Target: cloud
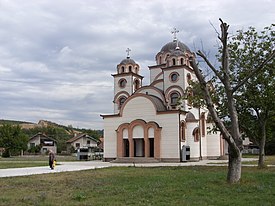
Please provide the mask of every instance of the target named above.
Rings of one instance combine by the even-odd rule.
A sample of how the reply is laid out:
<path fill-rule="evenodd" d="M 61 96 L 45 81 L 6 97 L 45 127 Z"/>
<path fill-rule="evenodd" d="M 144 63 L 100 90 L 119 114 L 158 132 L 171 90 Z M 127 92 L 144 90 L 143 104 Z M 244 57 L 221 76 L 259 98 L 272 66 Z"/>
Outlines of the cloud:
<path fill-rule="evenodd" d="M 237 1 L 233 0 L 216 1 L 212 0 L 193 0 L 192 2 L 176 0 L 133 0 L 129 1 L 119 0 L 108 0 L 104 1 L 86 0 L 81 1 L 67 0 L 42 0 L 38 1 L 32 0 L 19 2 L 14 0 L 1 0 L 0 5 L 0 102 L 1 106 L 0 113 L 0 119 L 15 119 L 36 122 L 40 119 L 46 119 L 62 124 L 95 129 L 103 129 L 103 122 L 99 114 L 113 113 L 113 79 L 111 75 L 115 73 L 117 64 L 126 57 L 126 48 L 131 48 L 131 57 L 141 65 L 141 75 L 145 76 L 144 83 L 149 84 L 149 71 L 147 66 L 155 64 L 155 56 L 166 43 L 172 40 L 171 29 L 176 26 L 180 31 L 178 38 L 193 50 L 204 48 L 214 57 L 217 47 L 217 35 L 214 26 L 218 31 L 219 25 L 218 18 L 222 18 L 230 24 L 230 32 L 245 28 L 252 25 L 260 30 L 273 22 L 275 16 L 273 9 L 275 5 L 274 1 L 266 0 L 260 2 L 256 0 Z"/>

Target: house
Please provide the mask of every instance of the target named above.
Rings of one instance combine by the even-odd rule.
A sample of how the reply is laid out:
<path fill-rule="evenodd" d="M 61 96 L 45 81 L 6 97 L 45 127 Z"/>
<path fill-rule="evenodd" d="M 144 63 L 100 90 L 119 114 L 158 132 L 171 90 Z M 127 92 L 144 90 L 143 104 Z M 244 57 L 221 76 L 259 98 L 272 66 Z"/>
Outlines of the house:
<path fill-rule="evenodd" d="M 53 138 L 49 137 L 44 134 L 41 133 L 37 133 L 37 134 L 31 137 L 28 142 L 28 148 L 35 148 L 33 147 L 39 146 L 41 147 L 40 152 L 41 154 L 45 154 L 48 150 L 51 150 L 55 153 L 57 153 L 57 142 Z"/>
<path fill-rule="evenodd" d="M 70 139 L 66 142 L 67 144 L 67 151 L 70 152 L 70 149 L 73 147 L 76 151 L 79 148 L 88 148 L 97 147 L 97 146 L 99 142 L 98 140 L 92 137 L 87 134 L 75 134 L 75 136 Z"/>
<path fill-rule="evenodd" d="M 133 159 L 151 159 L 166 162 L 178 162 L 189 159 L 197 160 L 209 158 L 216 158 L 224 154 L 224 141 L 221 137 L 220 133 L 209 133 L 208 128 L 213 128 L 213 123 L 206 108 L 195 108 L 186 100 L 180 98 L 186 95 L 194 95 L 191 93 L 186 93 L 186 90 L 190 85 L 191 80 L 196 80 L 195 74 L 189 60 L 193 56 L 195 59 L 195 54 L 183 43 L 178 40 L 175 31 L 173 41 L 169 42 L 162 47 L 155 57 L 156 65 L 149 66 L 150 78 L 149 85 L 143 85 L 143 76 L 140 75 L 140 66 L 130 56 L 128 48 L 126 51 L 128 56 L 118 64 L 116 69 L 116 73 L 112 75 L 114 79 L 114 113 L 110 114 L 102 114 L 104 122 L 104 160 L 109 161 L 116 160 L 117 162 L 126 160 L 133 161 Z"/>

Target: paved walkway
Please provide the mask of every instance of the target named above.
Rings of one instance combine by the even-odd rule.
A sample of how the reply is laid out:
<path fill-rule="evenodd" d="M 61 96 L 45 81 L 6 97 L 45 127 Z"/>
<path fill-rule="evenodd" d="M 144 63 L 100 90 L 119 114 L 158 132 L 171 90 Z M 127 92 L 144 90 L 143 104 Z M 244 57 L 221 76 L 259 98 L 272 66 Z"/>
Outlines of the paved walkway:
<path fill-rule="evenodd" d="M 39 174 L 52 173 L 65 172 L 72 171 L 89 170 L 91 169 L 102 168 L 120 166 L 124 166 L 149 167 L 172 166 L 193 166 L 197 165 L 220 166 L 224 166 L 227 164 L 227 160 L 201 160 L 203 161 L 193 162 L 170 163 L 135 163 L 137 164 L 129 163 L 113 163 L 98 161 L 92 161 L 70 162 L 59 162 L 55 169 L 51 170 L 48 166 L 38 167 L 20 168 L 0 169 L 0 177 L 4 177 L 23 176 Z M 244 161 L 251 161 L 256 159 L 249 158 L 245 158 Z"/>

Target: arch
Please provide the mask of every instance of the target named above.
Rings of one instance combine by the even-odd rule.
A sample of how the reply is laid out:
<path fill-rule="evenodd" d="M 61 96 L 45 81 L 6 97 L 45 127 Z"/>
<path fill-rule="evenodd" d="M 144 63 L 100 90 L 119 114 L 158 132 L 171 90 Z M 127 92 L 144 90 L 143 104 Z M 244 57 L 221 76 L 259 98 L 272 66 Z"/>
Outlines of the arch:
<path fill-rule="evenodd" d="M 139 89 L 140 87 L 140 81 L 137 79 L 135 79 L 134 82 L 134 87 L 135 91 Z"/>
<path fill-rule="evenodd" d="M 170 98 L 170 105 L 172 106 L 176 106 L 179 98 L 180 98 L 180 96 L 179 92 L 175 91 L 172 91 L 169 96 Z"/>
<path fill-rule="evenodd" d="M 181 130 L 180 134 L 180 138 L 182 142 L 185 142 L 186 140 L 186 122 L 185 121 L 181 121 L 180 126 L 180 132 Z"/>
<path fill-rule="evenodd" d="M 197 122 L 197 120 L 195 118 L 194 114 L 192 112 L 188 112 L 185 119 L 187 123 L 188 122 Z"/>
<path fill-rule="evenodd" d="M 125 102 L 127 98 L 128 97 L 122 96 L 118 99 L 118 109 L 120 109 Z"/>
<path fill-rule="evenodd" d="M 174 57 L 172 60 L 172 64 L 175 65 L 176 65 L 176 59 Z"/>
<path fill-rule="evenodd" d="M 199 127 L 196 127 L 196 129 L 195 127 L 192 133 L 192 134 L 194 138 L 194 142 L 199 142 L 199 134 L 200 136 L 199 132 L 200 134 Z"/>
<path fill-rule="evenodd" d="M 124 96 L 126 96 L 128 98 L 130 96 L 128 92 L 124 91 L 121 91 L 117 93 L 114 98 L 114 104 L 115 102 L 118 103 L 117 100 L 120 95 L 124 94 Z"/>
<path fill-rule="evenodd" d="M 121 79 L 120 79 L 118 83 L 120 88 L 125 88 L 127 83 L 127 80 L 123 78 Z"/>
<path fill-rule="evenodd" d="M 134 156 L 152 157 L 159 159 L 160 157 L 160 149 L 161 127 L 157 123 L 153 122 L 147 122 L 138 118 L 130 123 L 125 123 L 119 126 L 117 130 L 117 157 L 136 157 Z M 125 136 L 125 130 L 129 131 L 128 132 L 128 138 L 124 138 Z M 149 130 L 151 137 L 149 139 Z M 151 136 L 153 132 L 153 137 Z"/>

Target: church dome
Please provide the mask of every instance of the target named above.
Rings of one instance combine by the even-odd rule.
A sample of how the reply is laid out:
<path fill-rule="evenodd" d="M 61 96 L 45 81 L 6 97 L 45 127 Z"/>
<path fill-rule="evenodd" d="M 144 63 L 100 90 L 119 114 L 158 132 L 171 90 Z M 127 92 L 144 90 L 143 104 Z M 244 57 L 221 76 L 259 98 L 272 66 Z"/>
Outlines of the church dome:
<path fill-rule="evenodd" d="M 134 60 L 129 57 L 127 57 L 127 58 L 122 60 L 120 63 L 121 64 L 128 65 L 126 64 L 131 64 L 135 65 L 136 63 Z"/>
<path fill-rule="evenodd" d="M 178 43 L 179 50 L 183 52 L 188 51 L 190 51 L 190 49 L 183 43 L 179 41 L 178 42 L 177 44 L 177 40 L 173 40 L 175 41 L 170 42 L 163 46 L 160 52 L 172 52 L 176 50 L 177 49 L 177 45 Z"/>

